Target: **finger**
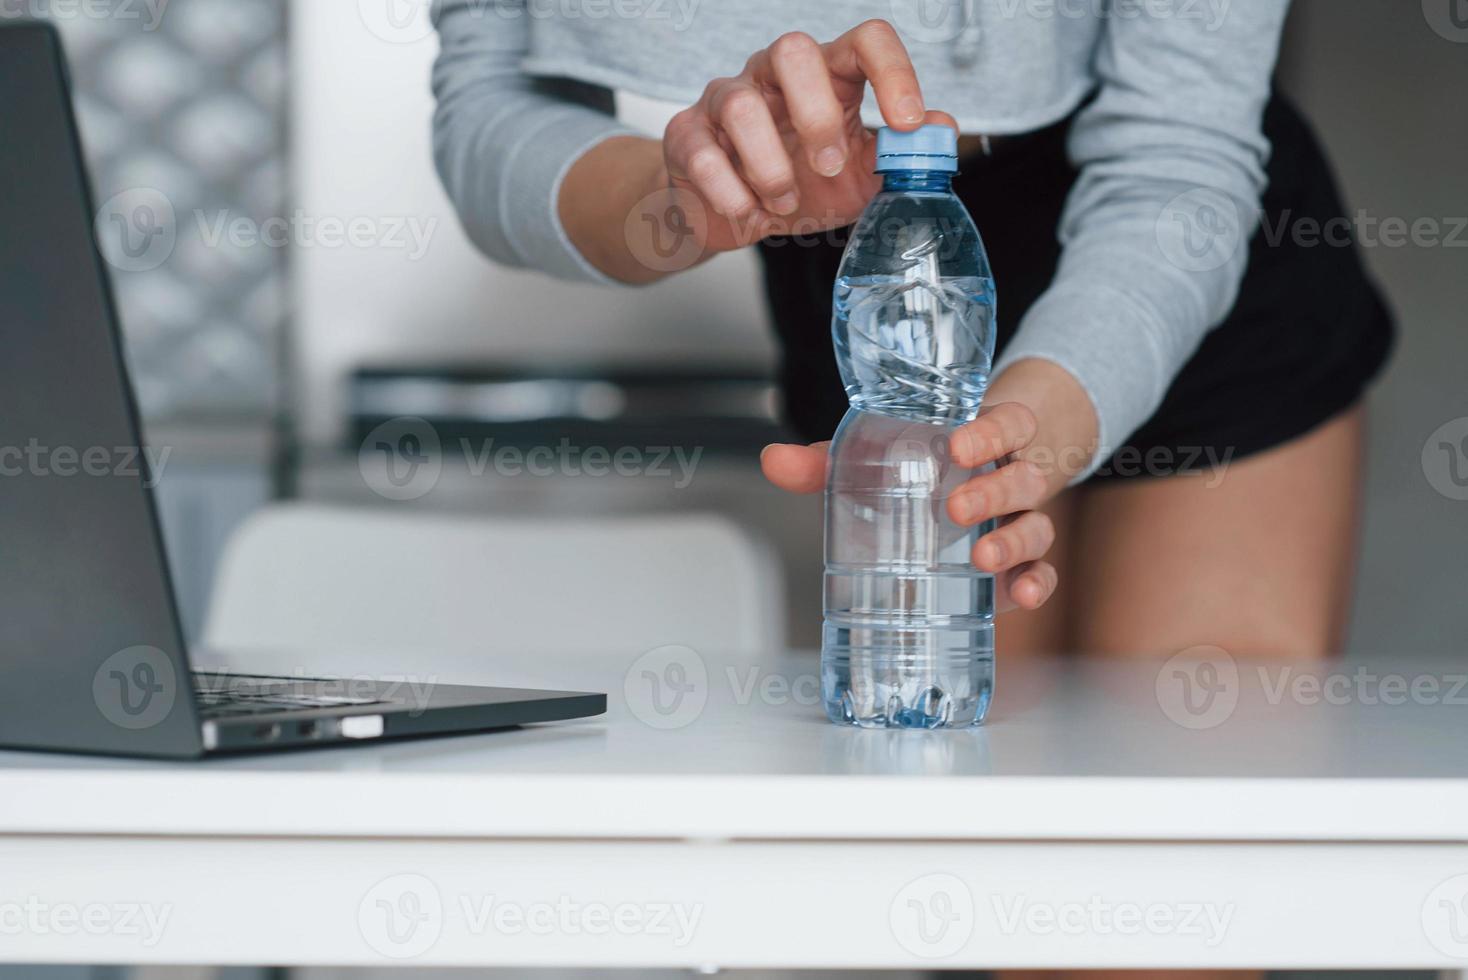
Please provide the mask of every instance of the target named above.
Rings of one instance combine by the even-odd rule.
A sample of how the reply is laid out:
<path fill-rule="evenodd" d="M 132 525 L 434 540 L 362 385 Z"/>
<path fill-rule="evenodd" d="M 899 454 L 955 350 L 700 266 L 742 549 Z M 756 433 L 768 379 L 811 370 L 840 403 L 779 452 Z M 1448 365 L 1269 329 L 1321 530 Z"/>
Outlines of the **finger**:
<path fill-rule="evenodd" d="M 776 486 L 790 492 L 806 494 L 818 492 L 825 489 L 829 442 L 821 442 L 808 446 L 789 444 L 774 444 L 766 447 L 761 456 L 761 467 L 767 479 Z"/>
<path fill-rule="evenodd" d="M 1047 492 L 1047 484 L 1039 468 L 1029 461 L 1017 460 L 990 472 L 975 476 L 957 488 L 950 497 L 947 507 L 950 518 L 960 525 L 969 526 L 991 519 L 1033 509 L 1043 503 Z"/>
<path fill-rule="evenodd" d="M 925 106 L 918 80 L 906 49 L 897 33 L 889 23 L 881 20 L 868 20 L 847 32 L 825 47 L 826 59 L 833 75 L 849 83 L 870 82 L 887 125 L 909 131 L 921 124 L 925 116 Z"/>
<path fill-rule="evenodd" d="M 829 177 L 839 174 L 846 164 L 849 154 L 845 132 L 844 113 L 834 91 L 824 55 L 819 44 L 806 33 L 792 32 L 781 36 L 752 64 L 756 81 L 776 85 L 780 90 L 791 122 L 800 138 L 810 167 L 816 172 Z"/>
<path fill-rule="evenodd" d="M 1058 574 L 1053 566 L 1046 562 L 1038 561 L 1019 566 L 1000 575 L 1003 592 L 1007 595 L 1012 606 L 1028 610 L 1039 608 L 1053 595 L 1058 584 Z"/>
<path fill-rule="evenodd" d="M 758 209 L 759 202 L 739 175 L 724 149 L 720 146 L 706 117 L 700 109 L 682 111 L 671 121 L 665 133 L 664 148 L 665 159 L 671 177 L 689 182 L 715 212 L 727 218 L 740 218 Z"/>
<path fill-rule="evenodd" d="M 973 547 L 973 564 L 980 570 L 995 573 L 1042 558 L 1054 543 L 1055 529 L 1051 519 L 1041 511 L 1028 511 L 979 539 Z"/>
<path fill-rule="evenodd" d="M 976 467 L 997 461 L 1028 446 L 1035 437 L 1038 426 L 1034 413 L 1024 404 L 1012 402 L 998 404 L 951 434 L 950 447 L 954 460 L 964 467 Z"/>
<path fill-rule="evenodd" d="M 943 125 L 953 129 L 959 132 L 959 126 L 955 117 L 945 111 L 929 109 L 926 113 L 924 119 L 924 125 L 936 124 L 937 125 Z"/>
<path fill-rule="evenodd" d="M 720 129 L 731 141 L 739 158 L 740 168 L 747 183 L 774 214 L 790 214 L 798 208 L 799 200 L 796 190 L 794 168 L 764 96 L 750 81 L 741 78 L 723 80 L 710 87 L 709 114 Z"/>

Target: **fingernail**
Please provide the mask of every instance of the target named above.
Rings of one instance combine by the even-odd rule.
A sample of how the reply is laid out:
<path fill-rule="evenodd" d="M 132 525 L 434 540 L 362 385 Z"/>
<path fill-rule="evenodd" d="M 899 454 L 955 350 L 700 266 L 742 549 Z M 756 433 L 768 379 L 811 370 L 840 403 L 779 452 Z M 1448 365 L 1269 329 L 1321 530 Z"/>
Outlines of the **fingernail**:
<path fill-rule="evenodd" d="M 818 172 L 829 177 L 839 174 L 845 166 L 846 154 L 839 146 L 828 146 L 819 151 L 815 157 L 815 166 Z"/>
<path fill-rule="evenodd" d="M 796 210 L 799 202 L 796 194 L 792 192 L 783 195 L 771 202 L 771 208 L 775 213 L 783 215 L 788 214 Z"/>
<path fill-rule="evenodd" d="M 970 524 L 975 522 L 975 505 L 967 495 L 959 495 L 956 500 L 954 509 L 960 524 Z"/>
<path fill-rule="evenodd" d="M 1001 542 L 995 541 L 988 542 L 988 549 L 990 556 L 989 564 L 996 568 L 1003 566 L 1006 556 L 1006 551 L 1004 546 Z"/>
<path fill-rule="evenodd" d="M 899 115 L 903 120 L 913 122 L 920 121 L 924 116 L 924 106 L 922 100 L 915 96 L 907 96 L 900 100 L 897 107 Z"/>
<path fill-rule="evenodd" d="M 968 435 L 964 429 L 960 428 L 948 436 L 948 450 L 950 458 L 961 467 L 969 467 L 969 451 L 970 441 Z"/>

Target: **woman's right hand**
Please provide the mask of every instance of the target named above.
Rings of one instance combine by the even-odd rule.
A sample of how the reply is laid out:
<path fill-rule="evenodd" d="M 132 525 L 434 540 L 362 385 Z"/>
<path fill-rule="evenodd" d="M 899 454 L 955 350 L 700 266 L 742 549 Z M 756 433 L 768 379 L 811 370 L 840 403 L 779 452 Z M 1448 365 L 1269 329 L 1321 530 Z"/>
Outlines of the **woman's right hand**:
<path fill-rule="evenodd" d="M 811 234 L 852 223 L 881 185 L 874 173 L 876 137 L 862 126 L 860 111 L 866 84 L 871 84 L 887 125 L 908 131 L 926 122 L 955 123 L 944 113 L 928 113 L 909 55 L 896 31 L 885 21 L 869 20 L 824 45 L 799 32 L 787 33 L 749 59 L 740 75 L 710 81 L 697 103 L 673 117 L 661 142 L 625 137 L 607 140 L 576 161 L 563 184 L 559 209 L 564 227 L 585 256 L 615 278 L 640 283 L 697 263 L 715 253 L 742 247 L 774 234 Z M 682 259 L 674 258 L 668 246 L 676 241 Z M 609 186 L 622 188 L 609 196 Z"/>
<path fill-rule="evenodd" d="M 907 131 L 925 122 L 924 98 L 904 44 L 890 23 L 871 19 L 824 45 L 800 32 L 787 33 L 750 58 L 738 76 L 710 81 L 698 102 L 671 119 L 663 139 L 664 163 L 673 186 L 694 192 L 711 213 L 707 246 L 716 251 L 741 247 L 774 233 L 811 232 L 845 226 L 855 220 L 881 184 L 873 173 L 876 140 L 862 125 L 860 111 L 866 85 L 870 81 L 886 123 Z"/>

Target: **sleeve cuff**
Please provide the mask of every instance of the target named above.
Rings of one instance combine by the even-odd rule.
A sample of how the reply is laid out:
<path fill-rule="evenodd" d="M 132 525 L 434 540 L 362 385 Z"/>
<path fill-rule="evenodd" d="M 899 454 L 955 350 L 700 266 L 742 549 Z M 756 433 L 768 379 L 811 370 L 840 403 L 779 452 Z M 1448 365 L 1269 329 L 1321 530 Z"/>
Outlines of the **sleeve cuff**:
<path fill-rule="evenodd" d="M 1085 481 L 1157 408 L 1166 390 L 1156 379 L 1171 379 L 1177 366 L 1167 363 L 1156 337 L 1161 326 L 1145 307 L 1117 287 L 1068 283 L 1052 287 L 1032 306 L 993 371 L 996 377 L 1016 361 L 1033 358 L 1052 362 L 1074 376 L 1091 401 L 1098 420 L 1097 449 L 1083 470 L 1070 483 L 1071 487 Z"/>
<path fill-rule="evenodd" d="M 523 138 L 508 164 L 509 171 L 524 175 L 523 182 L 514 182 L 516 199 L 503 202 L 502 213 L 508 216 L 507 230 L 509 242 L 522 264 L 561 279 L 609 285 L 626 285 L 600 271 L 582 255 L 567 235 L 559 217 L 558 200 L 562 184 L 571 166 L 593 147 L 607 139 L 622 135 L 636 135 L 635 131 L 606 116 L 578 109 L 561 115 Z"/>

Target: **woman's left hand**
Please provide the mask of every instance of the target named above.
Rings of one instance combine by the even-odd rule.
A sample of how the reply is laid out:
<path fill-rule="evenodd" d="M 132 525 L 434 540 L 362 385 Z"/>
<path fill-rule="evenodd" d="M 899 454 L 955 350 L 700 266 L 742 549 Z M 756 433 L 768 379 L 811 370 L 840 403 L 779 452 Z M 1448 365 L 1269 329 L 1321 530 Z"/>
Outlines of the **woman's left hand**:
<path fill-rule="evenodd" d="M 1059 585 L 1055 567 L 1043 559 L 1055 541 L 1055 525 L 1041 509 L 1089 459 L 1096 437 L 1096 417 L 1088 397 L 1069 373 L 1047 361 L 1023 360 L 995 379 L 986 400 L 992 405 L 975 420 L 957 429 L 949 439 L 953 461 L 970 470 L 995 462 L 994 470 L 970 478 L 951 494 L 946 506 L 949 518 L 961 526 L 975 526 L 996 518 L 1001 525 L 976 541 L 971 556 L 976 568 L 995 575 L 999 611 L 1040 608 Z M 762 455 L 762 469 L 772 484 L 792 492 L 811 493 L 825 489 L 829 442 L 805 446 L 782 444 L 768 446 Z"/>

